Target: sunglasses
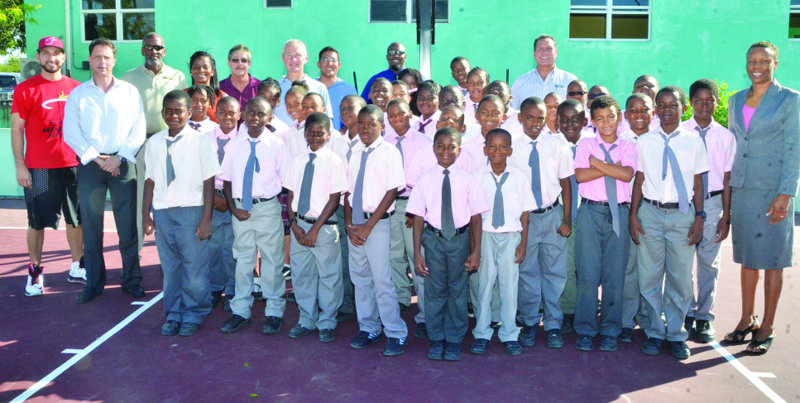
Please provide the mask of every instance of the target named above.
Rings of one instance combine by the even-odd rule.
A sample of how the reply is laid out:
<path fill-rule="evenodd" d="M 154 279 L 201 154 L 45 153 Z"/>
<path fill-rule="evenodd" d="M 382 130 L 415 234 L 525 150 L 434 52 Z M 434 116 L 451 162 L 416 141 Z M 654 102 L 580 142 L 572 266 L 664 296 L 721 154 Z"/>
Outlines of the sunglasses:
<path fill-rule="evenodd" d="M 608 95 L 604 93 L 598 93 L 596 94 L 590 94 L 588 95 L 588 99 L 594 99 L 601 96 Z"/>
<path fill-rule="evenodd" d="M 389 50 L 391 51 L 387 51 L 387 55 L 392 56 L 400 56 L 406 53 L 405 51 L 399 50 Z"/>
<path fill-rule="evenodd" d="M 164 46 L 154 45 L 144 45 L 143 48 L 148 51 L 160 51 L 166 48 Z"/>
<path fill-rule="evenodd" d="M 582 96 L 588 93 L 584 91 L 570 91 L 566 94 L 569 96 Z"/>
<path fill-rule="evenodd" d="M 240 63 L 245 64 L 249 63 L 249 59 L 245 58 L 238 58 L 234 57 L 229 60 L 233 63 Z"/>

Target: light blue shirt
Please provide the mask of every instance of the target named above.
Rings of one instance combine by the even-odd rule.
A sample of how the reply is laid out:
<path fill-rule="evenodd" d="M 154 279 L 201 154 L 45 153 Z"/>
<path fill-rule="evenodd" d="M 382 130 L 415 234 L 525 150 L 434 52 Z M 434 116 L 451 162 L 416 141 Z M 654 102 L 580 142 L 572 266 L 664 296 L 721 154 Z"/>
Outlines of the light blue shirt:
<path fill-rule="evenodd" d="M 514 109 L 519 109 L 523 101 L 530 97 L 537 97 L 543 100 L 548 93 L 553 92 L 557 92 L 565 100 L 567 95 L 567 88 L 570 82 L 578 78 L 571 73 L 567 72 L 556 67 L 543 80 L 536 68 L 518 77 L 514 82 L 511 88 L 511 92 L 512 96 L 511 105 Z"/>
<path fill-rule="evenodd" d="M 286 124 L 290 125 L 295 121 L 289 114 L 286 109 L 285 97 L 287 92 L 291 88 L 292 82 L 284 74 L 278 82 L 281 88 L 281 102 L 274 112 L 274 116 Z M 333 118 L 333 110 L 331 104 L 327 87 L 323 84 L 307 75 L 304 75 L 303 81 L 305 81 L 309 88 L 309 92 L 317 93 L 323 97 L 325 104 L 326 112 L 329 117 Z"/>
<path fill-rule="evenodd" d="M 357 93 L 356 89 L 350 84 L 339 78 L 328 90 L 330 101 L 332 108 L 331 110 L 333 115 L 332 120 L 332 128 L 339 130 L 341 129 L 340 111 L 340 106 L 343 99 L 348 95 L 356 95 Z"/>

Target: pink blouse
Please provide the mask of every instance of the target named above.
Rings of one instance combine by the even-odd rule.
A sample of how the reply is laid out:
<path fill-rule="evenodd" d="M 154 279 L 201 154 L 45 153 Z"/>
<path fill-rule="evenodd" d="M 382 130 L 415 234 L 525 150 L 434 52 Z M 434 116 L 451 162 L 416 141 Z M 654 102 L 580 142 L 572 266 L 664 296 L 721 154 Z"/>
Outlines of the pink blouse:
<path fill-rule="evenodd" d="M 742 112 L 743 114 L 745 127 L 746 131 L 748 131 L 750 122 L 753 115 L 756 110 L 756 108 L 754 108 L 750 107 L 745 104 L 742 108 Z"/>

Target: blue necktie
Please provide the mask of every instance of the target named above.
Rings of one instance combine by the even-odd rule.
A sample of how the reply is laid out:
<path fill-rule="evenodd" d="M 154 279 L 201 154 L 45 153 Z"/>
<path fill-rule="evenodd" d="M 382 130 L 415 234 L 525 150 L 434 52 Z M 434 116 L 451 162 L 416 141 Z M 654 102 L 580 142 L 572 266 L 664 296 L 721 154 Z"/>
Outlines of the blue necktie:
<path fill-rule="evenodd" d="M 698 133 L 703 141 L 706 151 L 708 153 L 706 140 L 706 136 L 711 127 L 710 125 L 705 129 L 701 129 L 698 125 L 695 129 Z M 702 174 L 703 190 L 703 198 L 707 197 L 709 192 L 708 183 L 708 176 L 709 172 L 707 171 Z"/>
<path fill-rule="evenodd" d="M 673 150 L 669 145 L 670 140 L 677 135 L 677 133 L 667 137 L 664 133 L 660 133 L 665 142 L 662 160 L 662 182 L 666 177 L 669 163 L 672 173 L 674 183 L 677 189 L 679 200 L 679 210 L 686 215 L 689 211 L 689 203 L 688 196 L 683 178 L 677 158 Z"/>
<path fill-rule="evenodd" d="M 252 192 L 254 172 L 260 172 L 260 165 L 256 155 L 256 146 L 258 140 L 255 141 L 249 140 L 250 148 L 250 153 L 246 165 L 243 179 L 242 190 L 242 206 L 245 211 L 251 211 L 253 204 L 253 199 Z"/>
<path fill-rule="evenodd" d="M 606 175 L 604 177 L 606 190 L 612 221 L 612 228 L 615 234 L 619 237 L 620 230 L 619 223 L 619 215 L 616 183 L 616 179 Z M 605 155 L 605 162 L 613 165 L 614 163 L 609 153 L 618 146 L 614 143 L 607 151 L 605 147 L 601 142 L 600 146 Z"/>
<path fill-rule="evenodd" d="M 571 221 L 574 223 L 577 217 L 577 213 L 579 205 L 579 197 L 578 199 L 579 191 L 579 185 L 576 179 L 575 174 L 570 176 L 571 190 L 571 198 L 572 202 L 571 213 Z M 576 146 L 572 145 L 570 148 L 574 159 L 576 152 Z"/>
<path fill-rule="evenodd" d="M 496 186 L 496 190 L 494 198 L 493 206 L 492 225 L 495 229 L 500 227 L 505 224 L 504 213 L 504 202 L 502 192 L 502 187 L 508 177 L 509 173 L 505 172 L 501 177 L 499 181 L 492 175 L 493 179 L 495 180 Z"/>
<path fill-rule="evenodd" d="M 305 166 L 299 197 L 298 206 L 298 214 L 305 216 L 310 209 L 310 202 L 311 190 L 314 173 L 314 168 L 313 161 L 318 156 L 314 153 L 309 153 L 309 159 Z"/>
<path fill-rule="evenodd" d="M 167 187 L 174 181 L 175 177 L 175 171 L 170 152 L 170 147 L 176 143 L 180 138 L 179 136 L 172 141 L 168 140 L 167 139 L 166 144 L 167 151 L 166 152 L 166 165 Z"/>
<path fill-rule="evenodd" d="M 218 158 L 218 162 L 221 164 L 224 158 L 225 152 L 224 148 L 226 144 L 230 141 L 230 138 L 225 139 L 221 138 L 217 138 L 217 143 L 218 147 L 217 152 Z"/>
<path fill-rule="evenodd" d="M 397 141 L 395 145 L 398 150 L 399 150 L 401 157 L 401 161 L 404 168 L 404 155 L 403 150 L 401 144 L 402 141 L 405 140 L 405 136 L 398 136 L 397 139 Z"/>
<path fill-rule="evenodd" d="M 541 181 L 539 163 L 539 154 L 537 148 L 537 142 L 531 141 L 532 150 L 530 155 L 528 164 L 531 168 L 531 185 L 533 194 L 538 208 L 542 208 L 542 196 Z"/>
<path fill-rule="evenodd" d="M 356 181 L 354 188 L 351 221 L 356 225 L 361 225 L 365 223 L 365 220 L 363 206 L 363 185 L 367 159 L 369 155 L 375 148 L 368 148 L 362 152 L 362 155 Z"/>
<path fill-rule="evenodd" d="M 349 142 L 348 150 L 346 155 L 347 161 L 349 161 L 351 157 L 353 148 L 358 141 L 359 140 L 357 136 L 356 138 L 355 138 Z"/>
<path fill-rule="evenodd" d="M 456 230 L 454 223 L 454 220 L 452 208 L 452 202 L 450 180 L 449 175 L 450 171 L 447 169 L 443 169 L 444 178 L 442 184 L 442 192 L 441 221 L 442 228 L 441 229 L 442 234 L 447 240 L 451 240 L 455 236 Z"/>

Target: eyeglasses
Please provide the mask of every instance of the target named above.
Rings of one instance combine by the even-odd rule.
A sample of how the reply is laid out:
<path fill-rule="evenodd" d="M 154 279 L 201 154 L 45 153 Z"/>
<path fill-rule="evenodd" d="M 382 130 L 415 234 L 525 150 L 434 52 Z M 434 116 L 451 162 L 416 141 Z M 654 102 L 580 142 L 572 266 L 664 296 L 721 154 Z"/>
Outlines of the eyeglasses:
<path fill-rule="evenodd" d="M 154 45 L 144 45 L 143 48 L 144 49 L 148 51 L 160 51 L 166 48 L 164 46 Z"/>
<path fill-rule="evenodd" d="M 566 94 L 569 96 L 582 96 L 588 93 L 585 91 L 570 91 Z"/>
<path fill-rule="evenodd" d="M 388 52 L 387 50 L 387 55 L 392 56 L 400 56 L 405 54 L 407 52 L 400 50 L 389 50 Z"/>
<path fill-rule="evenodd" d="M 324 57 L 322 58 L 320 58 L 320 62 L 323 63 L 336 63 L 338 60 L 336 58 Z"/>
<path fill-rule="evenodd" d="M 240 63 L 245 64 L 249 63 L 250 60 L 246 58 L 239 58 L 233 57 L 235 58 L 231 58 L 230 61 L 235 64 Z"/>
<path fill-rule="evenodd" d="M 594 99 L 598 97 L 608 95 L 604 93 L 598 93 L 596 94 L 590 94 L 588 95 L 588 99 Z"/>

